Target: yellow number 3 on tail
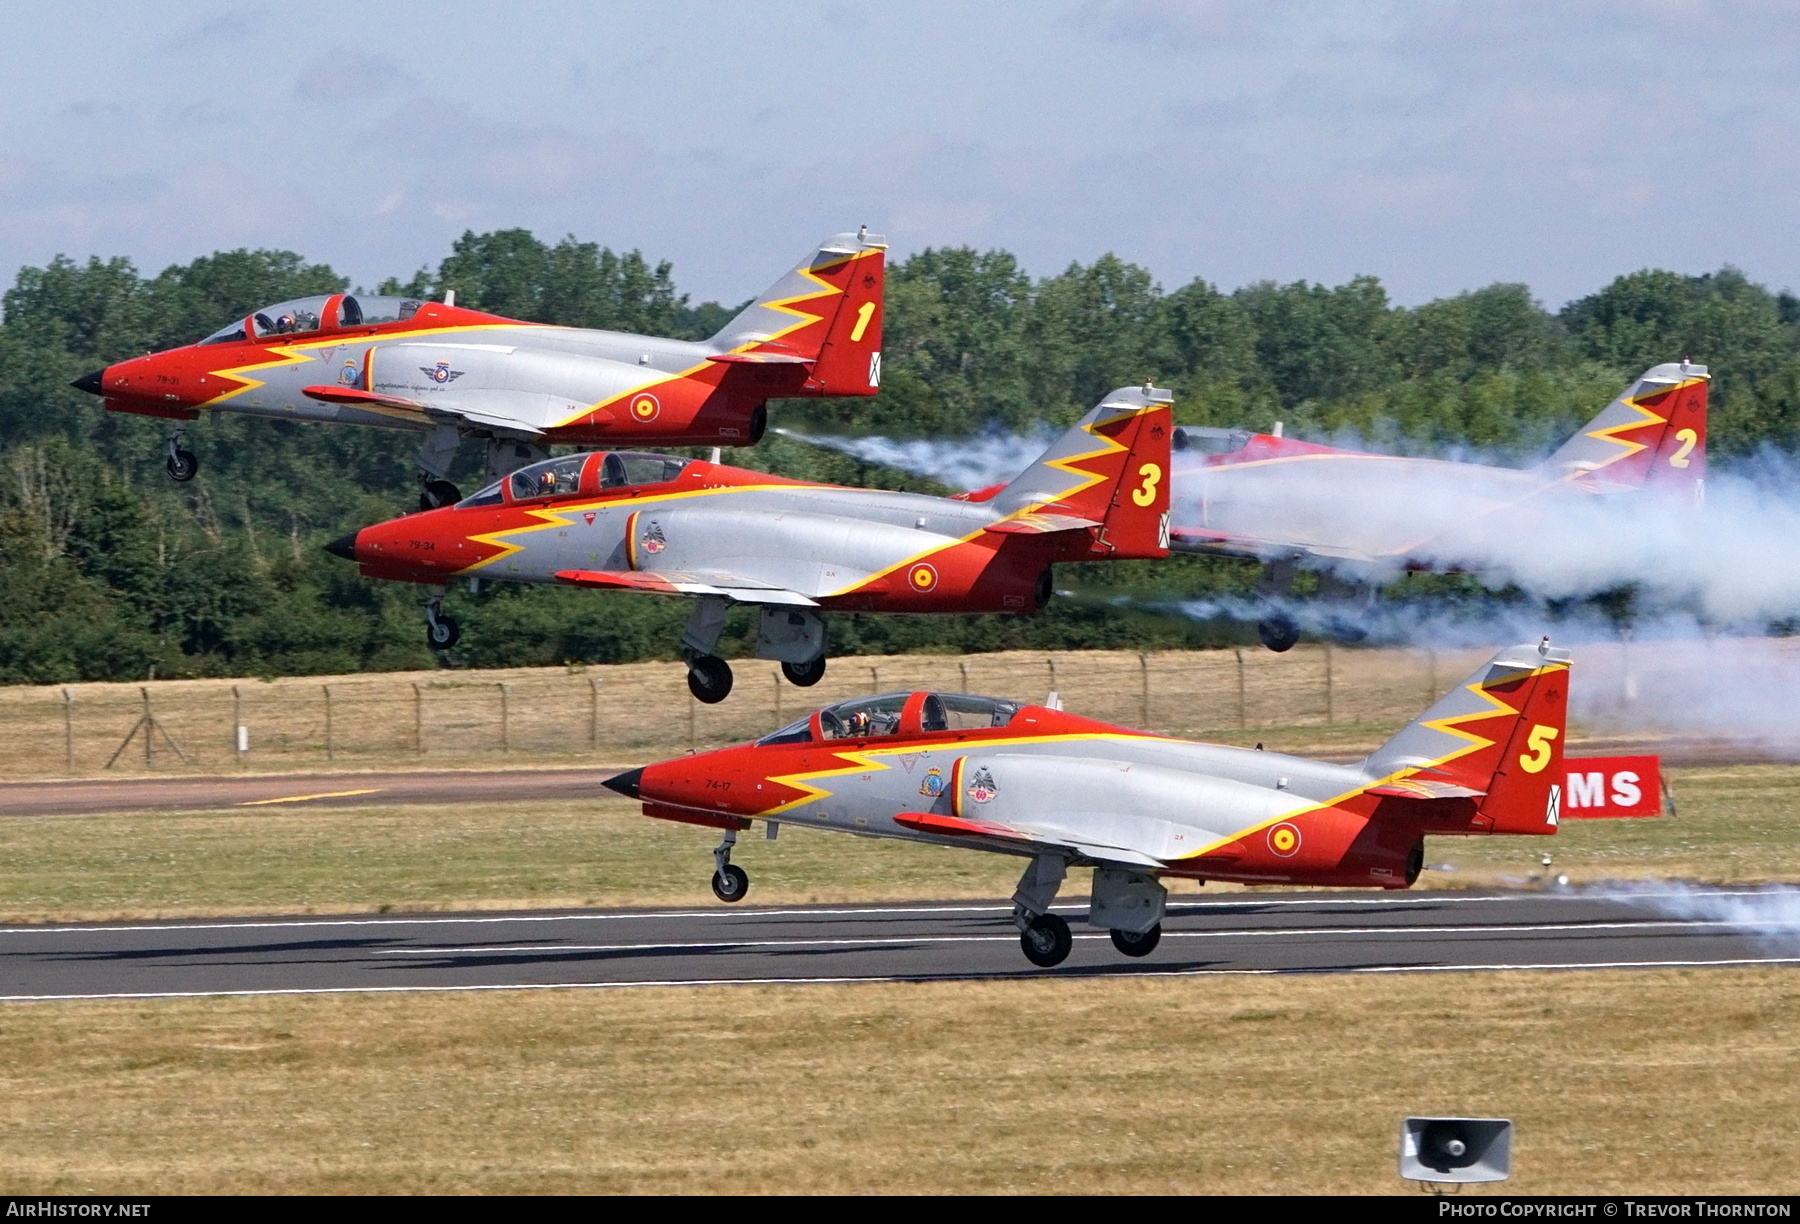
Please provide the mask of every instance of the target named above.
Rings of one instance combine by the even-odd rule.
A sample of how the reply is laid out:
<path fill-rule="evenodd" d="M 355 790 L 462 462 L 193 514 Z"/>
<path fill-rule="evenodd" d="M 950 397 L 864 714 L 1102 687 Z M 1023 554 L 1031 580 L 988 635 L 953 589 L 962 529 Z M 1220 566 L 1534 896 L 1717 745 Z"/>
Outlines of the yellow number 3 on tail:
<path fill-rule="evenodd" d="M 1139 468 L 1138 473 L 1143 479 L 1141 485 L 1132 492 L 1132 500 L 1137 506 L 1148 507 L 1155 501 L 1157 487 L 1162 478 L 1162 469 L 1156 464 L 1146 463 Z"/>
<path fill-rule="evenodd" d="M 1552 753 L 1551 743 L 1559 734 L 1558 729 L 1539 724 L 1533 726 L 1527 741 L 1530 752 L 1519 757 L 1519 766 L 1528 773 L 1534 774 L 1542 771 L 1549 763 Z"/>

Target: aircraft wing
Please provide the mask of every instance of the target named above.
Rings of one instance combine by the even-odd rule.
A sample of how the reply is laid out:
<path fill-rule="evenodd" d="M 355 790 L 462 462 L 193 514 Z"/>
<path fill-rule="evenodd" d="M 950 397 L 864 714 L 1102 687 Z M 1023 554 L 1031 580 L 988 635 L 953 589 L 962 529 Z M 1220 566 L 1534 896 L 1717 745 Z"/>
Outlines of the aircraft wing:
<path fill-rule="evenodd" d="M 1167 866 L 1164 861 L 1143 850 L 1124 845 L 1115 845 L 1088 835 L 1077 834 L 1056 820 L 1056 813 L 1047 821 L 1035 821 L 1029 825 L 1010 825 L 992 821 L 931 813 L 902 813 L 894 817 L 897 824 L 922 832 L 950 836 L 981 836 L 1029 844 L 1040 847 L 1068 850 L 1089 860 L 1155 869 Z M 1080 821 L 1087 822 L 1086 814 L 1064 813 Z"/>
<path fill-rule="evenodd" d="M 570 585 L 602 589 L 645 591 L 655 593 L 683 595 L 720 595 L 741 603 L 816 606 L 816 601 L 800 593 L 730 574 L 713 571 L 620 571 L 564 570 L 554 575 L 557 580 Z"/>
<path fill-rule="evenodd" d="M 449 416 L 463 420 L 473 425 L 527 435 L 541 435 L 543 430 L 523 421 L 449 403 L 435 402 L 428 405 L 418 400 L 346 386 L 330 384 L 304 387 L 303 395 L 320 401 L 372 408 L 404 409 L 438 417 Z"/>

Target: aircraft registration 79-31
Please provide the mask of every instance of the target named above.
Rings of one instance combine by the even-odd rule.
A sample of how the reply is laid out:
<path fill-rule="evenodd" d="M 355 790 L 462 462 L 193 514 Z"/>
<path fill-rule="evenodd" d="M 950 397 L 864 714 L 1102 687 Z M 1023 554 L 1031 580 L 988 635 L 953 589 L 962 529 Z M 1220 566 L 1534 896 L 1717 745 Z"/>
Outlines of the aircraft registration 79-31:
<path fill-rule="evenodd" d="M 698 598 L 681 643 L 691 691 L 702 702 L 722 701 L 733 685 L 730 666 L 714 652 L 730 604 L 761 605 L 757 658 L 778 659 L 790 682 L 810 686 L 825 673 L 824 611 L 894 613 L 1035 613 L 1051 598 L 1053 563 L 1164 557 L 1168 554 L 1168 469 L 1173 429 L 1169 393 L 1146 386 L 1116 389 L 1063 435 L 1027 470 L 1006 486 L 952 498 L 811 483 L 706 461 L 635 452 L 595 452 L 555 458 L 519 470 L 455 505 L 376 524 L 331 542 L 327 550 L 357 562 L 365 576 L 423 583 L 439 588 L 426 607 L 429 642 L 438 649 L 455 644 L 458 628 L 438 607 L 445 583 L 457 578 L 550 583 Z"/>
<path fill-rule="evenodd" d="M 1338 765 L 1270 752 L 1189 742 L 1113 726 L 1047 707 L 955 693 L 896 693 L 855 699 L 821 710 L 752 744 L 675 758 L 614 776 L 605 785 L 641 802 L 647 816 L 726 830 L 715 856 L 714 892 L 724 901 L 739 901 L 748 890 L 748 875 L 729 859 L 738 832 L 759 820 L 1010 854 L 1029 860 L 1013 900 L 1024 954 L 1040 967 L 1058 964 L 1072 948 L 1068 923 L 1049 910 L 1070 866 L 1094 868 L 1089 923 L 1106 928 L 1120 953 L 1146 956 L 1159 942 L 1169 878 L 1338 887 L 1407 888 L 1422 871 L 1425 836 L 1554 833 L 1561 820 L 1569 655 L 1545 641 L 1503 650 L 1360 764 Z"/>
<path fill-rule="evenodd" d="M 184 446 L 183 425 L 205 411 L 399 428 L 425 434 L 418 457 L 422 510 L 450 504 L 461 495 L 445 478 L 462 436 L 485 438 L 489 479 L 545 457 L 549 445 L 752 445 L 762 436 L 771 397 L 873 397 L 880 387 L 885 242 L 865 230 L 832 236 L 709 340 L 689 341 L 517 321 L 442 302 L 353 294 L 322 295 L 255 310 L 195 344 L 118 363 L 75 380 L 74 387 L 103 397 L 106 409 L 174 420 L 166 445 L 168 473 L 178 482 L 193 478 L 199 462 Z"/>

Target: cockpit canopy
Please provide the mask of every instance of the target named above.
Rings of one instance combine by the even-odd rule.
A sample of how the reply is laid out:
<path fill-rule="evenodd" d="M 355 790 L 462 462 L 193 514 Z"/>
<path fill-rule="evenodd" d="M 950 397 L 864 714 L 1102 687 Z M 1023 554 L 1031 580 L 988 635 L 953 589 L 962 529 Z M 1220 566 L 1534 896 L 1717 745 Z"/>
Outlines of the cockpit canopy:
<path fill-rule="evenodd" d="M 1019 703 L 979 695 L 929 692 L 917 693 L 899 692 L 851 699 L 818 711 L 756 741 L 758 746 L 826 740 L 870 738 L 907 733 L 925 733 L 996 728 L 1008 725 L 1021 708 Z M 908 725 L 909 719 L 916 719 L 916 725 Z"/>
<path fill-rule="evenodd" d="M 1245 450 L 1254 435 L 1247 430 L 1197 426 L 1181 426 L 1174 431 L 1172 442 L 1176 451 L 1193 451 L 1203 455 L 1216 455 L 1232 454 Z"/>
<path fill-rule="evenodd" d="M 603 490 L 662 483 L 676 479 L 691 461 L 685 458 L 645 452 L 592 452 L 549 459 L 524 467 L 457 503 L 460 509 L 556 497 L 595 494 Z"/>
<path fill-rule="evenodd" d="M 280 303 L 252 312 L 248 318 L 235 321 L 199 342 L 205 345 L 244 341 L 247 323 L 256 339 L 282 335 L 299 335 L 329 329 L 376 325 L 409 319 L 424 305 L 420 299 L 371 295 L 334 295 L 308 297 Z"/>

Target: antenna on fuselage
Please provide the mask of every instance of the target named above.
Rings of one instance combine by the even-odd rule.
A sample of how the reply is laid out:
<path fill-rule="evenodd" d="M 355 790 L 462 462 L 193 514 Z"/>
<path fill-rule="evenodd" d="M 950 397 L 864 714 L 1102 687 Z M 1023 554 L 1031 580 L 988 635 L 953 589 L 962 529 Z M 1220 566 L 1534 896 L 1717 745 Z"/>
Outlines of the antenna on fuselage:
<path fill-rule="evenodd" d="M 455 307 L 455 289 L 445 289 L 443 299 L 443 304 L 448 307 Z"/>
<path fill-rule="evenodd" d="M 722 448 L 718 446 L 711 447 L 710 463 L 719 464 L 722 458 Z"/>

